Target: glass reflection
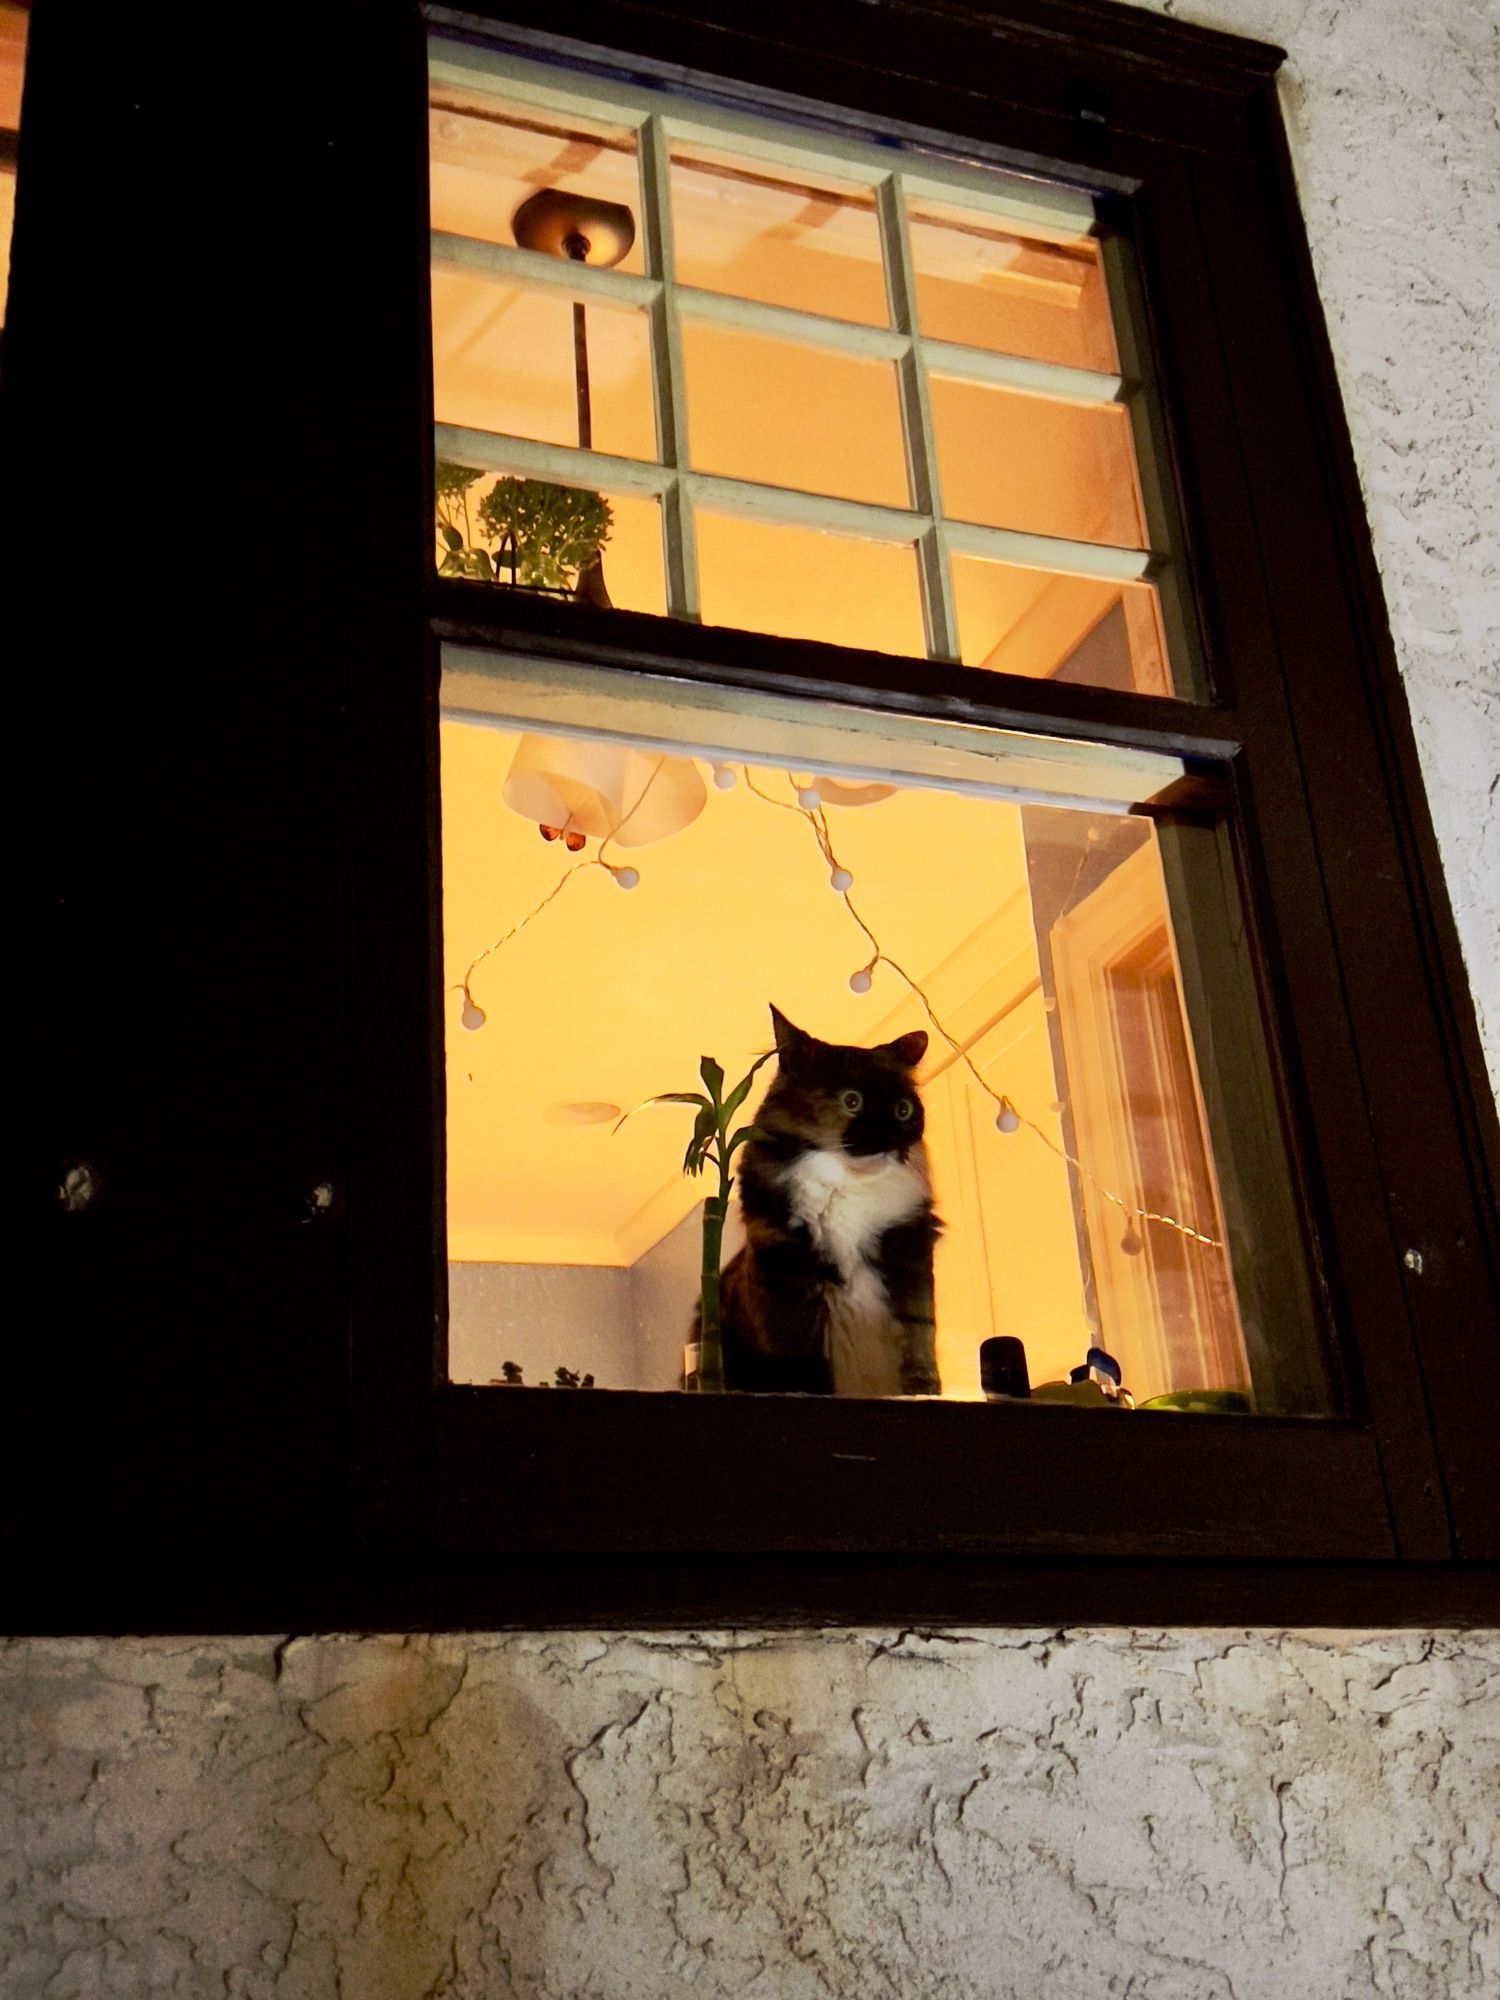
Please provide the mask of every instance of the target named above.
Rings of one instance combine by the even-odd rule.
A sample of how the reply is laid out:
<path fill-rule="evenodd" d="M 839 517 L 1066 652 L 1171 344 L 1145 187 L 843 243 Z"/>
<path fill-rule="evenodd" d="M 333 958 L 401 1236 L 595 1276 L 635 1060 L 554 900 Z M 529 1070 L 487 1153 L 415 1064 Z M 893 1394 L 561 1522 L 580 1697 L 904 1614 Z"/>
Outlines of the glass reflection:
<path fill-rule="evenodd" d="M 578 115 L 507 102 L 502 98 L 436 84 L 430 107 L 431 228 L 508 246 L 514 242 L 510 219 L 522 202 L 542 189 L 554 188 L 620 204 L 639 214 L 640 196 L 635 138 L 632 132 Z M 644 270 L 639 229 L 636 242 L 619 267 L 627 272 Z"/>
<path fill-rule="evenodd" d="M 785 523 L 699 510 L 695 514 L 702 615 L 704 623 L 920 657 L 925 649 L 916 560 L 913 549 Z"/>
<path fill-rule="evenodd" d="M 887 306 L 879 227 L 872 193 L 800 170 L 793 176 L 732 154 L 674 152 L 671 173 L 676 275 L 686 285 L 871 325 L 887 323 Z"/>
<path fill-rule="evenodd" d="M 893 365 L 687 318 L 682 333 L 688 402 L 688 429 L 694 469 L 762 483 L 894 506 L 908 505 L 908 477 Z"/>
<path fill-rule="evenodd" d="M 1058 240 L 974 210 L 919 201 L 908 207 L 920 331 L 929 338 L 1107 373 L 1116 372 L 1118 363 L 1098 243 L 1087 236 Z"/>
<path fill-rule="evenodd" d="M 996 386 L 932 376 L 929 389 L 945 514 L 951 519 L 1139 550 L 1147 545 L 1128 415 L 1122 405 L 1064 401 Z"/>
<path fill-rule="evenodd" d="M 964 663 L 993 671 L 1157 694 L 1172 693 L 1156 589 L 1153 585 L 1058 573 L 959 555 L 952 560 L 961 657 Z"/>
<path fill-rule="evenodd" d="M 573 304 L 565 296 L 440 267 L 432 278 L 434 405 L 438 422 L 568 446 L 580 443 Z M 593 448 L 606 454 L 645 459 L 656 457 L 656 434 L 648 336 L 644 314 L 590 303 L 585 307 Z"/>

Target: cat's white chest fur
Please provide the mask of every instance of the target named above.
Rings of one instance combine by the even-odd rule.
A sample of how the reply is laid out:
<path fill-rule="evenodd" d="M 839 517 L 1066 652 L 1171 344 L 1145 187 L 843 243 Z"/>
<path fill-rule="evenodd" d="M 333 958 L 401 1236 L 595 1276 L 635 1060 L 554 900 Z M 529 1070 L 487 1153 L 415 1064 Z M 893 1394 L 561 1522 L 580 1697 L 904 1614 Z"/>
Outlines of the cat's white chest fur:
<path fill-rule="evenodd" d="M 884 1231 L 921 1213 L 931 1197 L 926 1162 L 920 1148 L 914 1148 L 904 1161 L 891 1154 L 858 1164 L 847 1155 L 819 1150 L 805 1153 L 786 1170 L 785 1185 L 791 1210 L 806 1226 L 817 1250 L 838 1269 L 842 1282 L 829 1291 L 829 1357 L 834 1394 L 849 1396 L 887 1396 L 901 1393 L 902 1330 L 891 1315 L 885 1288 L 867 1259 Z"/>

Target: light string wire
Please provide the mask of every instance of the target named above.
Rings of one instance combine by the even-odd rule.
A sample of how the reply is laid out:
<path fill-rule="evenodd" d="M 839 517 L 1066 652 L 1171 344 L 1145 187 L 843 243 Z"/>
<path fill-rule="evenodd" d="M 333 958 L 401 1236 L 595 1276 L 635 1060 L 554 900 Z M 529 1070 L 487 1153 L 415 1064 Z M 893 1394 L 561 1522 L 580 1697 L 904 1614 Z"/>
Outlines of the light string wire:
<path fill-rule="evenodd" d="M 471 983 L 478 968 L 486 959 L 510 942 L 547 909 L 577 875 L 593 868 L 602 868 L 619 879 L 619 871 L 604 858 L 608 849 L 636 813 L 640 810 L 667 761 L 666 753 L 660 755 L 634 802 L 602 839 L 596 856 L 573 863 L 538 903 L 506 931 L 471 960 L 461 981 L 448 990 L 463 993 L 465 1009 L 480 1014 L 478 1025 L 482 1025 L 483 1016 L 472 996 Z M 632 881 L 627 886 L 635 886 L 635 872 L 631 870 Z"/>
<path fill-rule="evenodd" d="M 845 889 L 839 891 L 849 915 L 870 944 L 874 955 L 862 970 L 867 976 L 883 963 L 899 976 L 921 1005 L 930 1022 L 982 1091 L 999 1107 L 1000 1114 L 1033 1133 L 1056 1156 L 1089 1182 L 1099 1196 L 1119 1209 L 1130 1222 L 1156 1223 L 1210 1249 L 1222 1249 L 1220 1240 L 1167 1213 L 1136 1206 L 1108 1186 L 1088 1166 L 1058 1143 L 1037 1123 L 988 1083 L 964 1048 L 947 1028 L 921 984 L 890 956 Z M 808 824 L 830 871 L 851 874 L 835 852 L 822 803 L 813 808 L 776 799 L 756 785 L 748 767 L 742 767 L 747 788 L 765 803 L 794 813 Z M 1064 906 L 1066 910 L 1076 892 L 1088 855 L 1081 854 Z"/>
<path fill-rule="evenodd" d="M 1001 1130 L 1027 1129 L 1131 1222 L 1156 1223 L 1208 1248 L 1222 1249 L 1220 1240 L 1167 1213 L 1145 1209 L 1126 1200 L 983 1077 L 966 1050 L 947 1028 L 922 985 L 889 954 L 855 905 L 846 885 L 838 889 L 849 915 L 871 947 L 873 955 L 861 972 L 867 977 L 883 963 L 899 977 L 921 1005 L 929 1021 L 984 1094 L 1000 1109 Z M 463 992 L 465 1012 L 478 1015 L 475 1027 L 483 1024 L 484 1015 L 472 998 L 471 982 L 480 964 L 520 934 L 548 908 L 576 876 L 595 867 L 618 873 L 603 856 L 643 803 L 668 759 L 662 754 L 632 805 L 602 840 L 597 854 L 568 868 L 544 897 L 527 913 L 475 957 L 454 990 Z M 821 801 L 815 808 L 777 799 L 757 785 L 748 765 L 740 767 L 748 790 L 764 803 L 796 815 L 807 823 L 831 874 L 853 878 L 836 853 Z M 1088 858 L 1081 853 L 1063 908 L 1070 907 Z"/>

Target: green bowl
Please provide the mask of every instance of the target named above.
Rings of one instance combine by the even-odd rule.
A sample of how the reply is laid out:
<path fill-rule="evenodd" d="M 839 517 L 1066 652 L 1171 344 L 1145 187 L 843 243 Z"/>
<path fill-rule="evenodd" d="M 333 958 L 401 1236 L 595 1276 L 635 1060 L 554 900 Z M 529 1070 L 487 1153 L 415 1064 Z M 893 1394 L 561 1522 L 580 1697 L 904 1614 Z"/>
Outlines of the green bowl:
<path fill-rule="evenodd" d="M 1169 1410 L 1202 1413 L 1254 1414 L 1254 1404 L 1245 1392 L 1204 1390 L 1174 1392 L 1147 1399 L 1136 1406 L 1142 1410 Z"/>

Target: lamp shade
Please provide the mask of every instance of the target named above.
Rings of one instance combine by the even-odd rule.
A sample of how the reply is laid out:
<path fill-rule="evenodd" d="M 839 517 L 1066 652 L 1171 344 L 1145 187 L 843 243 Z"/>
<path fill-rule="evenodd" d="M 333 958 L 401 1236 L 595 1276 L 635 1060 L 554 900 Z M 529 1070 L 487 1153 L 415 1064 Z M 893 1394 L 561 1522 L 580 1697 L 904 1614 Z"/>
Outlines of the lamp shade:
<path fill-rule="evenodd" d="M 514 212 L 511 225 L 515 241 L 520 247 L 601 267 L 615 266 L 628 254 L 635 240 L 635 223 L 630 209 L 622 204 L 547 187 L 526 198 Z"/>
<path fill-rule="evenodd" d="M 525 734 L 521 739 L 502 787 L 503 802 L 521 817 L 545 825 L 574 830 L 625 848 L 643 847 L 682 830 L 696 819 L 706 803 L 707 787 L 693 760 L 616 744 Z"/>

